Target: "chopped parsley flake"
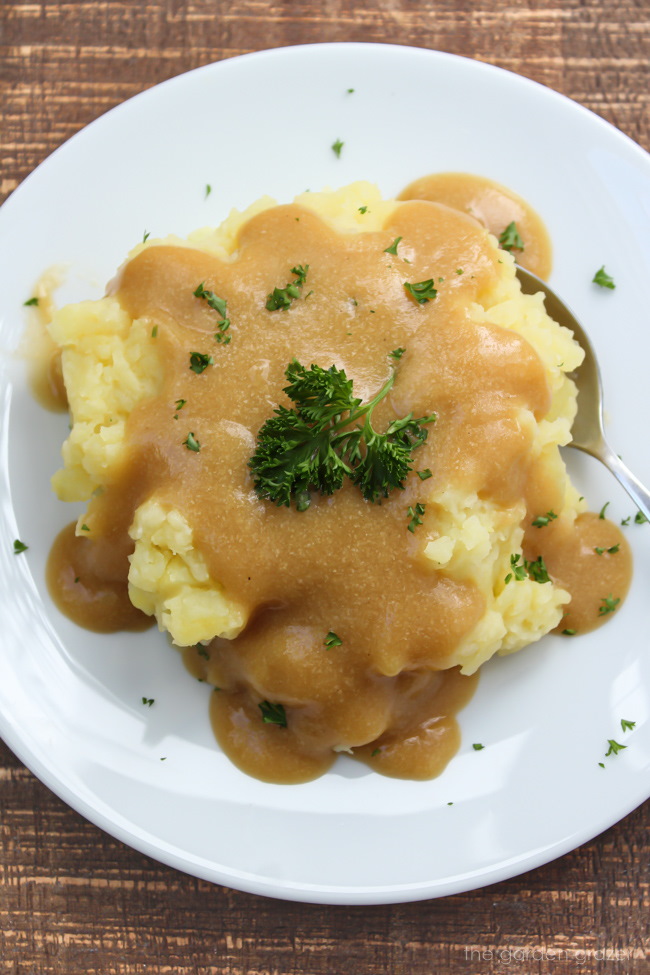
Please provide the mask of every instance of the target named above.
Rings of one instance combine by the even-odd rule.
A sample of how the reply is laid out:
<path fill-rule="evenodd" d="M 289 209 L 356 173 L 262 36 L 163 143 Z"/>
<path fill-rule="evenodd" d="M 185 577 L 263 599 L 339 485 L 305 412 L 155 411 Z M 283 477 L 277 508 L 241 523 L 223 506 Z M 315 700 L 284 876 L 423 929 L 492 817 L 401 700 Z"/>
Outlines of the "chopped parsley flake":
<path fill-rule="evenodd" d="M 81 531 L 89 532 L 90 530 L 88 526 L 85 523 L 81 525 Z"/>
<path fill-rule="evenodd" d="M 214 334 L 217 342 L 225 345 L 230 342 L 230 336 L 226 336 L 226 333 L 230 327 L 230 320 L 227 316 L 227 300 L 220 297 L 212 291 L 205 289 L 202 281 L 197 287 L 193 293 L 197 297 L 206 300 L 209 306 L 221 316 L 220 321 L 217 322 L 218 332 Z"/>
<path fill-rule="evenodd" d="M 210 195 L 212 191 L 212 188 L 210 184 L 206 184 L 205 189 L 205 199 L 207 199 Z"/>
<path fill-rule="evenodd" d="M 34 296 L 24 302 L 24 306 L 28 307 L 31 306 L 38 306 L 39 304 L 39 298 L 36 296 Z"/>
<path fill-rule="evenodd" d="M 158 324 L 154 325 L 151 332 L 151 336 L 152 338 L 156 338 L 158 334 Z"/>
<path fill-rule="evenodd" d="M 604 553 L 613 554 L 617 553 L 620 548 L 620 542 L 608 548 L 600 547 L 594 547 L 594 551 L 599 555 L 603 555 Z"/>
<path fill-rule="evenodd" d="M 515 221 L 512 221 L 502 232 L 499 237 L 499 244 L 501 248 L 510 251 L 514 249 L 524 251 L 524 243 L 517 229 Z"/>
<path fill-rule="evenodd" d="M 620 598 L 614 598 L 612 594 L 611 594 L 606 597 L 601 597 L 601 604 L 599 608 L 598 615 L 603 616 L 615 611 L 620 602 Z"/>
<path fill-rule="evenodd" d="M 541 584 L 546 583 L 551 581 L 542 556 L 540 555 L 537 559 L 531 562 L 527 560 L 526 565 L 529 577 L 534 581 Z"/>
<path fill-rule="evenodd" d="M 606 516 L 605 512 L 610 503 L 609 501 L 604 504 L 599 513 L 599 518 L 604 520 Z"/>
<path fill-rule="evenodd" d="M 189 432 L 186 439 L 182 442 L 188 449 L 194 452 L 199 452 L 201 448 L 200 442 L 198 440 L 195 436 L 193 432 Z"/>
<path fill-rule="evenodd" d="M 621 520 L 621 526 L 629 526 L 630 522 L 631 516 L 627 516 L 626 518 Z"/>
<path fill-rule="evenodd" d="M 348 94 L 354 93 L 355 91 L 355 89 L 353 88 L 348 88 L 346 92 Z"/>
<path fill-rule="evenodd" d="M 464 272 L 462 268 L 457 268 L 455 272 L 458 275 L 462 275 Z"/>
<path fill-rule="evenodd" d="M 635 515 L 634 520 L 635 524 L 643 524 L 649 521 L 646 515 L 641 511 L 639 509 Z"/>
<path fill-rule="evenodd" d="M 28 546 L 18 539 L 13 541 L 13 553 L 18 554 L 22 553 L 28 550 Z"/>
<path fill-rule="evenodd" d="M 368 207 L 365 205 L 358 208 L 358 212 L 363 215 L 364 214 L 367 212 L 368 212 Z"/>
<path fill-rule="evenodd" d="M 371 752 L 371 757 L 375 757 L 380 754 L 380 749 L 381 748 L 377 747 Z"/>
<path fill-rule="evenodd" d="M 259 707 L 262 713 L 262 719 L 264 723 L 274 724 L 286 728 L 287 726 L 287 719 L 285 709 L 282 704 L 274 703 L 265 700 L 259 703 Z"/>
<path fill-rule="evenodd" d="M 604 265 L 595 273 L 592 282 L 604 288 L 614 290 L 616 286 L 612 277 L 606 273 Z"/>
<path fill-rule="evenodd" d="M 272 311 L 289 308 L 293 300 L 300 297 L 302 287 L 306 279 L 307 273 L 309 269 L 309 265 L 298 265 L 291 268 L 291 273 L 296 276 L 296 280 L 286 285 L 286 287 L 281 289 L 276 287 L 267 297 L 265 306 L 267 310 Z"/>
<path fill-rule="evenodd" d="M 394 239 L 391 245 L 384 250 L 384 254 L 385 253 L 397 256 L 397 249 L 398 245 L 403 238 L 401 236 Z"/>
<path fill-rule="evenodd" d="M 423 523 L 422 517 L 425 512 L 425 505 L 419 502 L 414 507 L 410 505 L 407 509 L 407 515 L 410 519 L 408 530 L 413 533 L 415 533 L 415 529 Z"/>
<path fill-rule="evenodd" d="M 340 637 L 335 633 L 333 631 L 329 631 L 325 639 L 324 643 L 327 649 L 330 649 L 342 645 L 342 641 Z"/>
<path fill-rule="evenodd" d="M 565 635 L 571 636 L 576 635 L 577 631 L 573 628 L 566 628 L 562 630 L 562 634 Z"/>
<path fill-rule="evenodd" d="M 557 518 L 557 514 L 550 510 L 545 515 L 541 515 L 532 520 L 531 525 L 540 528 L 545 526 L 549 524 L 549 522 Z"/>
<path fill-rule="evenodd" d="M 150 707 L 155 703 L 155 699 L 151 698 L 147 698 L 143 696 L 141 700 L 142 704 L 146 706 Z"/>
<path fill-rule="evenodd" d="M 189 357 L 190 359 L 190 369 L 198 375 L 204 372 L 207 367 L 214 364 L 214 360 L 212 356 L 208 354 L 197 352 L 191 352 Z"/>
<path fill-rule="evenodd" d="M 401 347 L 391 351 L 389 354 L 390 357 L 396 360 L 400 360 L 404 354 L 406 349 Z"/>
<path fill-rule="evenodd" d="M 481 743 L 473 743 L 472 746 L 473 750 L 478 751 L 483 750 L 485 746 Z"/>
<path fill-rule="evenodd" d="M 436 298 L 437 292 L 435 288 L 433 279 L 428 279 L 417 283 L 404 282 L 404 287 L 408 294 L 412 296 L 418 304 L 424 304 Z"/>
<path fill-rule="evenodd" d="M 150 236 L 150 232 L 146 231 L 143 234 L 142 243 L 145 243 L 149 237 Z"/>
<path fill-rule="evenodd" d="M 193 292 L 194 296 L 204 299 L 212 309 L 218 312 L 222 317 L 226 317 L 227 301 L 219 297 L 212 291 L 205 289 L 204 282 L 201 282 Z"/>
<path fill-rule="evenodd" d="M 337 139 L 332 145 L 331 147 L 337 158 L 340 158 L 342 149 L 344 144 L 341 140 Z"/>
<path fill-rule="evenodd" d="M 430 468 L 427 468 L 416 472 L 420 480 L 425 480 L 433 476 L 432 472 Z"/>
<path fill-rule="evenodd" d="M 187 400 L 185 399 L 179 399 L 175 401 L 175 408 L 178 412 L 179 411 L 186 405 Z"/>
<path fill-rule="evenodd" d="M 518 553 L 513 553 L 510 557 L 510 563 L 512 571 L 507 574 L 504 581 L 507 585 L 513 578 L 517 581 L 525 580 L 527 577 L 538 583 L 543 584 L 551 581 L 543 559 L 541 555 L 536 559 L 532 561 L 524 560 L 520 563 L 522 555 Z"/>
<path fill-rule="evenodd" d="M 210 661 L 210 655 L 207 649 L 203 646 L 199 645 L 197 648 L 197 652 L 200 658 Z"/>
<path fill-rule="evenodd" d="M 625 719 L 621 719 L 621 727 L 624 732 L 633 730 L 636 726 L 636 722 L 627 720 Z"/>
<path fill-rule="evenodd" d="M 608 739 L 608 743 L 609 747 L 607 753 L 606 751 L 605 757 L 608 757 L 613 754 L 614 755 L 618 754 L 620 751 L 628 747 L 619 743 L 612 739 Z"/>

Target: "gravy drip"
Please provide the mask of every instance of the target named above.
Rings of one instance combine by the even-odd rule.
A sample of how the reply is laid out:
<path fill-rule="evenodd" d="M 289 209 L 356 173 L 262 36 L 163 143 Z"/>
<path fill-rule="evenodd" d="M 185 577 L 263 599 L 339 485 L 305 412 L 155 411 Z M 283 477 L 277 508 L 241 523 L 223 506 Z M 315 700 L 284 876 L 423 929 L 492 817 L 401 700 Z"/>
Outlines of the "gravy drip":
<path fill-rule="evenodd" d="M 517 420 L 523 408 L 542 418 L 551 401 L 543 367 L 534 350 L 516 333 L 470 320 L 466 308 L 490 292 L 497 278 L 497 255 L 475 219 L 427 201 L 400 204 L 383 231 L 352 235 L 337 233 L 309 211 L 292 204 L 260 213 L 242 228 L 236 258 L 228 263 L 188 247 L 148 247 L 124 267 L 115 293 L 130 316 L 149 320 L 165 366 L 160 395 L 136 407 L 128 420 L 126 460 L 88 510 L 89 544 L 94 538 L 111 571 L 126 572 L 127 533 L 138 505 L 152 496 L 186 517 L 213 579 L 248 609 L 249 622 L 237 638 L 183 651 L 194 675 L 215 685 L 210 714 L 218 740 L 231 759 L 248 773 L 273 782 L 301 782 L 321 774 L 333 761 L 332 749 L 347 750 L 386 774 L 419 779 L 439 773 L 459 745 L 456 711 L 470 698 L 476 680 L 446 669 L 458 644 L 484 614 L 484 597 L 473 583 L 451 579 L 422 556 L 434 505 L 425 510 L 424 524 L 411 533 L 407 508 L 450 485 L 506 505 L 531 495 L 530 518 L 558 504 L 552 479 L 540 484 L 530 454 L 530 433 Z M 407 349 L 397 366 L 395 385 L 372 415 L 378 431 L 397 416 L 439 414 L 425 444 L 413 452 L 414 470 L 432 469 L 432 477 L 423 481 L 414 473 L 381 504 L 371 504 L 349 483 L 330 497 L 315 497 L 306 512 L 277 507 L 255 496 L 248 467 L 259 429 L 280 402 L 286 405 L 284 369 L 290 360 L 344 368 L 364 402 L 376 394 L 395 366 L 388 353 L 397 348 Z M 302 295 L 286 310 L 266 311 L 266 295 L 291 281 L 291 267 L 310 265 Z M 220 346 L 214 338 L 220 316 L 193 293 L 200 283 L 227 301 L 232 343 Z M 403 283 L 436 280 L 437 298 L 421 306 L 408 297 Z M 283 705 L 288 727 L 262 722 L 261 702 Z M 190 352 L 210 354 L 215 362 L 199 375 L 190 369 Z M 545 557 L 549 533 L 528 529 Z M 183 445 L 189 432 L 201 443 L 198 453 Z M 342 644 L 328 649 L 324 643 L 331 630 Z M 384 252 L 400 236 L 397 256 Z M 583 585 L 581 576 L 570 580 L 574 593 Z"/>
<path fill-rule="evenodd" d="M 406 200 L 418 199 L 441 203 L 466 213 L 473 217 L 498 238 L 507 226 L 514 221 L 524 244 L 523 250 L 515 249 L 511 251 L 519 264 L 545 280 L 550 276 L 552 265 L 552 249 L 550 239 L 543 222 L 537 213 L 527 202 L 512 191 L 498 183 L 481 176 L 463 173 L 450 172 L 429 175 L 418 179 L 409 185 L 401 194 L 399 199 Z"/>
<path fill-rule="evenodd" d="M 46 568 L 46 581 L 50 592 L 59 609 L 81 626 L 95 632 L 107 633 L 122 630 L 138 631 L 151 627 L 153 620 L 135 608 L 128 597 L 128 565 L 127 550 L 123 543 L 121 549 L 105 539 L 91 540 L 83 535 L 75 535 L 76 522 L 65 527 L 57 536 L 52 546 Z"/>

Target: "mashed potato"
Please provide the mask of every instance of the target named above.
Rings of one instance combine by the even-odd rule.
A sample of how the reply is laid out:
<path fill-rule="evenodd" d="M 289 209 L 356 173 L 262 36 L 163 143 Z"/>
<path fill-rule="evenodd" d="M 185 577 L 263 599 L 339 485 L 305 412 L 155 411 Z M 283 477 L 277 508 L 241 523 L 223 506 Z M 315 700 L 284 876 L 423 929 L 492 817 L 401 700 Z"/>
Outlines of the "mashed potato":
<path fill-rule="evenodd" d="M 471 218 L 436 202 L 383 200 L 375 186 L 360 181 L 337 191 L 303 194 L 284 207 L 265 197 L 243 213 L 234 211 L 220 227 L 137 244 L 102 300 L 71 305 L 55 313 L 49 332 L 60 351 L 72 423 L 53 486 L 61 500 L 89 503 L 75 526 L 81 554 L 71 574 L 83 584 L 92 574 L 129 594 L 125 604 L 147 614 L 181 648 L 192 673 L 214 685 L 213 724 L 222 747 L 243 770 L 272 781 L 303 781 L 323 772 L 339 751 L 347 751 L 388 775 L 424 778 L 440 773 L 460 742 L 454 715 L 471 694 L 472 676 L 491 657 L 517 651 L 558 627 L 574 634 L 573 611 L 581 577 L 598 578 L 585 619 L 611 587 L 610 557 L 585 563 L 585 553 L 623 551 L 614 527 L 590 514 L 568 478 L 559 448 L 570 441 L 577 393 L 570 375 L 584 357 L 572 334 L 547 316 L 541 294 L 522 294 L 513 256 Z M 378 498 L 363 497 L 351 478 L 330 492 L 311 478 L 300 501 L 284 507 L 260 489 L 251 465 L 266 423 L 293 399 L 286 382 L 291 362 L 347 375 L 358 404 L 377 402 L 364 421 L 363 436 L 380 435 L 398 418 L 427 430 L 410 452 L 411 471 Z"/>
<path fill-rule="evenodd" d="M 69 306 L 55 313 L 50 334 L 63 351 L 63 367 L 73 426 L 63 449 L 64 468 L 53 477 L 54 490 L 63 501 L 88 500 L 111 479 L 123 455 L 127 419 L 136 405 L 151 398 L 162 383 L 162 370 L 156 345 L 150 341 L 151 325 L 147 319 L 131 320 L 115 296 Z M 521 551 L 524 531 L 525 504 L 521 500 L 510 507 L 500 506 L 450 485 L 426 498 L 434 514 L 424 552 L 433 565 L 455 579 L 474 581 L 486 598 L 485 612 L 449 662 L 470 674 L 495 653 L 510 653 L 540 638 L 558 624 L 569 594 L 552 583 L 543 587 L 528 578 L 511 587 L 504 584 L 512 553 Z M 139 507 L 129 531 L 135 544 L 129 576 L 129 592 L 134 605 L 153 616 L 178 646 L 188 646 L 217 637 L 233 638 L 247 622 L 235 594 L 225 594 L 219 580 L 212 578 L 185 516 L 150 497 Z M 557 448 L 570 441 L 570 430 L 576 407 L 575 385 L 567 376 L 581 361 L 583 354 L 569 332 L 552 321 L 545 312 L 541 294 L 530 296 L 520 293 L 511 254 L 500 251 L 501 269 L 497 285 L 468 311 L 473 321 L 492 323 L 521 334 L 542 359 L 552 394 L 551 407 L 539 423 L 531 413 L 520 415 L 520 425 L 530 428 L 534 451 L 563 487 L 562 518 L 571 520 L 584 505 L 569 482 Z M 295 201 L 344 233 L 370 233 L 381 229 L 396 206 L 369 184 L 356 183 L 337 192 L 304 193 Z M 220 228 L 198 230 L 185 241 L 170 238 L 138 244 L 130 256 L 167 244 L 194 248 L 230 261 L 237 253 L 238 232 L 253 216 L 276 204 L 265 198 L 243 213 L 234 211 Z M 92 522 L 93 501 L 78 526 Z"/>

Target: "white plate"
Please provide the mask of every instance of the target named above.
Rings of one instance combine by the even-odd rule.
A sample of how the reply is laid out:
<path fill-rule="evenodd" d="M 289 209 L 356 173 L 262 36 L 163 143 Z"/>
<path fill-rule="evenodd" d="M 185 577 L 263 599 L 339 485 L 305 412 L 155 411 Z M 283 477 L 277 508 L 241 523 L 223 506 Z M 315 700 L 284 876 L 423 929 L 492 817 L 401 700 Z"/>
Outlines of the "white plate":
<path fill-rule="evenodd" d="M 42 412 L 28 394 L 20 362 L 5 354 L 1 367 L 2 423 L 0 465 L 0 732 L 24 762 L 54 791 L 82 814 L 131 846 L 191 874 L 248 891 L 299 900 L 353 904 L 412 900 L 464 891 L 521 873 L 578 846 L 626 814 L 647 797 L 650 766 L 648 611 L 650 539 L 648 525 L 627 529 L 637 562 L 633 586 L 625 606 L 605 628 L 579 639 L 552 638 L 485 668 L 476 697 L 462 714 L 463 746 L 443 776 L 426 783 L 387 780 L 344 757 L 320 780 L 293 788 L 263 784 L 240 774 L 217 749 L 208 723 L 207 688 L 186 676 L 179 657 L 159 634 L 97 636 L 78 629 L 55 611 L 42 582 L 50 541 L 74 513 L 50 494 L 48 478 L 57 467 L 67 418 Z M 650 278 L 650 157 L 619 132 L 576 104 L 525 79 L 481 63 L 435 52 L 384 45 L 335 44 L 279 49 L 209 65 L 144 92 L 93 123 L 51 156 L 20 186 L 0 211 L 1 343 L 4 352 L 16 348 L 24 323 L 23 304 L 43 268 L 66 261 L 74 271 L 61 293 L 65 300 L 96 296 L 145 229 L 158 236 L 220 221 L 232 206 L 243 207 L 266 192 L 285 202 L 298 192 L 367 177 L 392 196 L 417 176 L 438 170 L 466 170 L 492 177 L 522 194 L 544 216 L 555 246 L 554 284 L 588 326 L 602 359 L 613 443 L 634 471 L 650 483 L 647 364 L 650 358 L 647 282 Z M 573 453 L 570 470 L 596 510 L 608 499 L 615 519 L 634 513 L 634 506 L 598 464 Z M 590 279 L 603 263 L 616 280 L 616 291 L 599 290 Z M 603 759 L 610 737 L 629 746 L 615 757 Z M 13 538 L 27 542 L 28 553 L 13 555 Z M 636 721 L 634 732 L 622 733 L 620 719 Z M 330 148 L 337 138 L 345 143 L 339 159 Z M 141 696 L 156 698 L 155 707 L 142 707 Z"/>

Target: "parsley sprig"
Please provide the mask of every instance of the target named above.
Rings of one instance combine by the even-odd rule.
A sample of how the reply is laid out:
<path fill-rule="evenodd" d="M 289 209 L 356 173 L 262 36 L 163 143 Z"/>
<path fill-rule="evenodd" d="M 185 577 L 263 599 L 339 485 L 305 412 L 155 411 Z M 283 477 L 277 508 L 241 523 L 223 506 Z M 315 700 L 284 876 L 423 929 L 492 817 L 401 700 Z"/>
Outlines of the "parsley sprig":
<path fill-rule="evenodd" d="M 333 365 L 326 369 L 314 364 L 308 369 L 294 358 L 284 373 L 290 384 L 283 389 L 296 406 L 293 410 L 280 405 L 272 417 L 264 423 L 258 434 L 256 450 L 249 463 L 257 495 L 278 505 L 290 506 L 293 501 L 300 512 L 310 506 L 310 492 L 315 490 L 326 496 L 341 488 L 346 476 L 358 487 L 367 501 L 375 502 L 395 488 L 401 488 L 411 468 L 411 452 L 427 440 L 426 425 L 435 421 L 435 413 L 414 420 L 412 413 L 392 421 L 384 433 L 377 433 L 371 422 L 373 410 L 392 388 L 395 376 L 394 372 L 373 399 L 366 403 L 353 395 L 353 381 L 347 378 L 345 371 Z"/>

